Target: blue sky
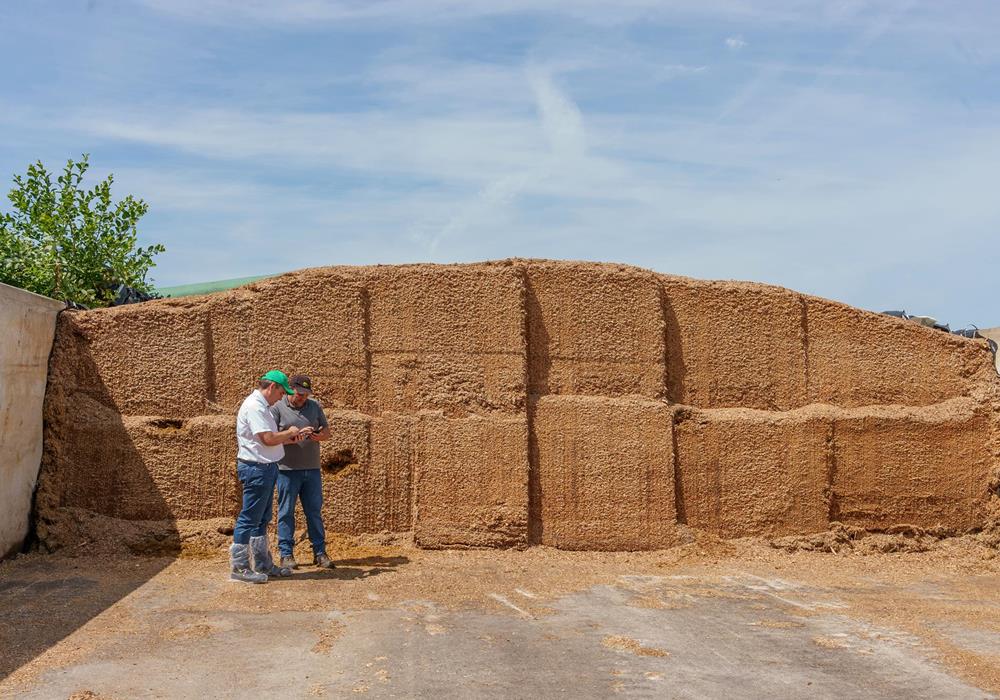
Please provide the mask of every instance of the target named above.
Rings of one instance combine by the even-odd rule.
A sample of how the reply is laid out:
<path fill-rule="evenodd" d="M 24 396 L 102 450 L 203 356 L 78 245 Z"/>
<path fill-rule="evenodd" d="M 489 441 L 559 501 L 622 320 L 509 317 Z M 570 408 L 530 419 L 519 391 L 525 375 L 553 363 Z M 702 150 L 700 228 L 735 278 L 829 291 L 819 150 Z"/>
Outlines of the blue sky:
<path fill-rule="evenodd" d="M 40 0 L 0 5 L 0 176 L 6 181 L 37 158 L 54 168 L 86 151 L 98 175 L 115 172 L 118 195 L 130 192 L 150 202 L 142 238 L 168 246 L 152 276 L 161 286 L 261 274 L 317 265 L 471 261 L 515 256 L 618 261 L 694 277 L 764 281 L 874 309 L 898 308 L 936 316 L 953 324 L 1000 325 L 997 285 L 1000 137 L 1000 5 L 994 2 L 651 0 L 595 1 L 453 0 Z"/>

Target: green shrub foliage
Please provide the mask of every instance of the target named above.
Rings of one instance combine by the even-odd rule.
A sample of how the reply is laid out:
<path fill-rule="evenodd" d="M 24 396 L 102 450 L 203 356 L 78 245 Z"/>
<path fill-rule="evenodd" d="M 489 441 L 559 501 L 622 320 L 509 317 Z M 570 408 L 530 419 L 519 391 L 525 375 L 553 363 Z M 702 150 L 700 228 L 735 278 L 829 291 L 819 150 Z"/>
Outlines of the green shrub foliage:
<path fill-rule="evenodd" d="M 166 249 L 161 245 L 137 247 L 137 221 L 149 211 L 146 203 L 129 195 L 116 203 L 112 203 L 113 174 L 90 189 L 83 189 L 82 182 L 89 166 L 87 154 L 79 161 L 69 160 L 56 181 L 40 161 L 29 166 L 25 175 L 14 175 L 14 186 L 8 196 L 12 206 L 10 211 L 0 212 L 0 281 L 54 298 L 78 303 L 90 307 L 109 305 L 114 296 L 113 289 L 116 284 L 124 284 L 144 292 L 152 291 L 146 275 L 154 265 L 153 257 Z"/>

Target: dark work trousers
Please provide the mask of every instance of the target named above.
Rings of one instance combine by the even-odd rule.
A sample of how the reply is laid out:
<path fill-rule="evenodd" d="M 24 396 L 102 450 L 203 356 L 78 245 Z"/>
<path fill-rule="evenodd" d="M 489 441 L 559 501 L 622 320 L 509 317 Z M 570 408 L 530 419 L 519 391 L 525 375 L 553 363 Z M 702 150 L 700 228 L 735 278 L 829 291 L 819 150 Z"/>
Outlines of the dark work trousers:
<path fill-rule="evenodd" d="M 243 489 L 241 510 L 236 520 L 233 537 L 236 544 L 248 544 L 251 537 L 261 536 L 266 533 L 266 528 L 272 517 L 272 503 L 278 471 L 277 463 L 262 463 L 237 461 L 237 473 Z"/>
<path fill-rule="evenodd" d="M 278 508 L 278 548 L 281 556 L 292 556 L 294 546 L 296 501 L 301 500 L 306 520 L 307 530 L 314 555 L 325 553 L 325 533 L 321 512 L 323 500 L 321 469 L 307 469 L 279 470 L 277 478 Z"/>

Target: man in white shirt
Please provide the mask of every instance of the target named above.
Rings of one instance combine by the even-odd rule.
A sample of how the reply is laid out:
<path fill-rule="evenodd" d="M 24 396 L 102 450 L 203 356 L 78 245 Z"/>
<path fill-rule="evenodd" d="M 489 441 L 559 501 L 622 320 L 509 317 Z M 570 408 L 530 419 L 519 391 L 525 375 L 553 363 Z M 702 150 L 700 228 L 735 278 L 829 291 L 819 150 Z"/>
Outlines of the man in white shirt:
<path fill-rule="evenodd" d="M 238 412 L 236 426 L 238 447 L 237 464 L 238 475 L 243 487 L 241 511 L 236 521 L 230 553 L 231 579 L 251 583 L 265 583 L 269 576 L 286 576 L 291 574 L 291 569 L 275 567 L 271 554 L 266 529 L 271 518 L 273 497 L 278 469 L 277 463 L 284 455 L 283 445 L 306 438 L 313 431 L 292 426 L 280 432 L 269 408 L 285 394 L 295 394 L 284 373 L 273 369 L 261 377 L 257 388 L 243 402 Z M 250 560 L 251 553 L 253 557 L 252 567 Z"/>

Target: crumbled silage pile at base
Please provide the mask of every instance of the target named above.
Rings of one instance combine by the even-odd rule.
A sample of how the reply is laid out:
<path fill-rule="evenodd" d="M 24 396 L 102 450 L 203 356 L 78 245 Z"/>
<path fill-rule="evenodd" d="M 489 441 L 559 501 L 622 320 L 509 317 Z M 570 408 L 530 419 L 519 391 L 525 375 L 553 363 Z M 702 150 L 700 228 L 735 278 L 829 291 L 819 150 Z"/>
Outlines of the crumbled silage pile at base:
<path fill-rule="evenodd" d="M 723 538 L 804 536 L 836 526 L 885 533 L 902 524 L 937 536 L 982 530 L 1000 511 L 996 494 L 1000 454 L 1000 385 L 985 344 L 760 283 L 704 282 L 618 265 L 512 260 L 485 264 L 317 268 L 291 273 L 225 293 L 60 315 L 46 407 L 46 447 L 38 498 L 38 534 L 44 546 L 59 547 L 76 508 L 123 521 L 193 521 L 234 517 L 241 497 L 235 473 L 234 413 L 258 377 L 270 368 L 311 375 L 335 436 L 323 445 L 326 526 L 341 534 L 410 533 L 422 547 L 514 547 L 542 544 L 569 549 L 637 550 L 670 547 L 691 527 Z"/>

